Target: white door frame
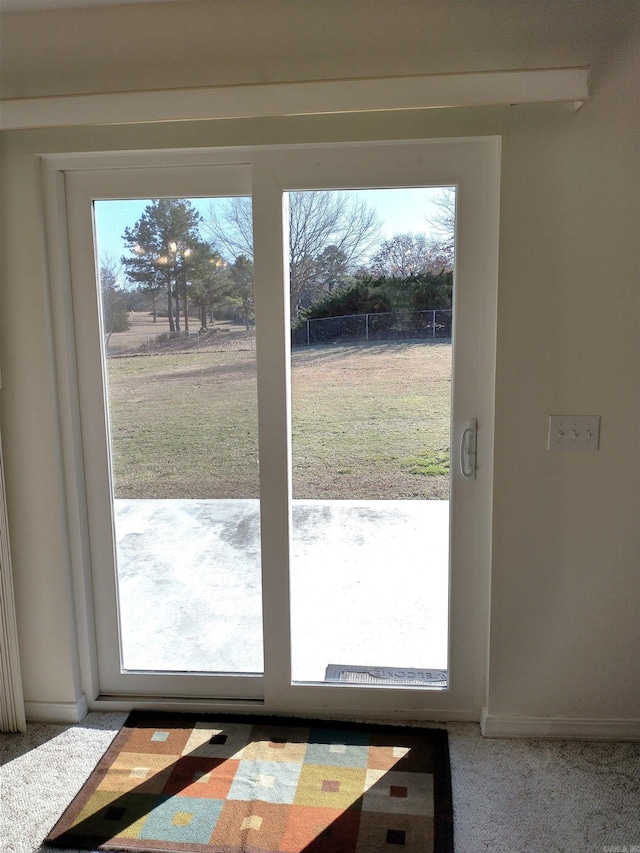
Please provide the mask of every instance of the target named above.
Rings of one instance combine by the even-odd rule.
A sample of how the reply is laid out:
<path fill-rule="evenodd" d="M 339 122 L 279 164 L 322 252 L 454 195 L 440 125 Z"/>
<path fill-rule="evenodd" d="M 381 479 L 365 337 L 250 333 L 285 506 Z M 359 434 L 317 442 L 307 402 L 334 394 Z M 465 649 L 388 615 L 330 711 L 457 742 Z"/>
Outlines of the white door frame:
<path fill-rule="evenodd" d="M 56 342 L 59 382 L 67 386 L 60 397 L 76 407 L 75 430 L 67 440 L 67 482 L 79 482 L 87 491 L 86 507 L 80 497 L 75 531 L 80 539 L 75 573 L 80 645 L 85 644 L 80 665 L 91 708 L 104 707 L 96 650 L 92 598 L 104 606 L 105 590 L 93 588 L 89 564 L 113 553 L 112 530 L 93 516 L 104 515 L 108 458 L 104 419 L 104 397 L 87 399 L 88 378 L 102 375 L 96 357 L 77 317 L 93 309 L 71 285 L 95 269 L 89 209 L 92 198 L 110 198 L 239 194 L 240 187 L 251 188 L 256 226 L 254 252 L 261 446 L 270 449 L 261 455 L 262 535 L 264 590 L 265 676 L 238 688 L 244 677 L 233 677 L 227 691 L 221 681 L 215 695 L 233 697 L 234 706 L 252 706 L 264 687 L 264 712 L 306 711 L 448 719 L 479 719 L 485 688 L 488 636 L 488 589 L 490 546 L 500 144 L 496 137 L 444 140 L 239 148 L 191 152 L 55 155 L 42 159 L 48 232 L 53 246 L 52 313 L 65 324 Z M 290 684 L 288 558 L 291 540 L 288 298 L 282 285 L 289 275 L 282 247 L 287 223 L 282 198 L 283 190 L 402 186 L 455 185 L 458 190 L 458 238 L 456 248 L 456 358 L 465 364 L 465 371 L 454 371 L 452 426 L 451 609 L 448 691 Z M 454 464 L 456 440 L 470 417 L 478 417 L 479 478 L 462 482 Z M 211 709 L 223 703 L 205 695 L 202 675 L 185 684 L 184 697 L 201 698 Z M 159 707 L 173 702 L 174 693 L 159 684 L 148 701 Z M 65 258 L 66 223 L 73 243 L 85 246 Z M 127 705 L 126 691 L 108 689 L 114 700 Z M 210 191 L 202 167 L 217 187 Z M 76 444 L 81 435 L 84 461 Z M 143 182 L 155 191 L 140 192 Z"/>

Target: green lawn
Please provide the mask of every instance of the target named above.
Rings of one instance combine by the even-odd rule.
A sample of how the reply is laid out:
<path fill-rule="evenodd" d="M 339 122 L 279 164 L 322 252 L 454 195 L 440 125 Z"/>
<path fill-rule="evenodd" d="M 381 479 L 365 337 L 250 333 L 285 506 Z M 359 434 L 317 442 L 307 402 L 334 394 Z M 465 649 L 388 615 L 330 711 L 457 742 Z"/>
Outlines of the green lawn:
<path fill-rule="evenodd" d="M 447 343 L 389 343 L 363 346 L 327 346 L 295 350 L 292 357 L 293 490 L 295 499 L 396 499 L 448 497 L 448 464 L 451 346 Z M 258 473 L 255 352 L 209 352 L 114 359 L 108 361 L 108 372 L 113 461 L 116 497 L 182 498 L 258 497 Z"/>

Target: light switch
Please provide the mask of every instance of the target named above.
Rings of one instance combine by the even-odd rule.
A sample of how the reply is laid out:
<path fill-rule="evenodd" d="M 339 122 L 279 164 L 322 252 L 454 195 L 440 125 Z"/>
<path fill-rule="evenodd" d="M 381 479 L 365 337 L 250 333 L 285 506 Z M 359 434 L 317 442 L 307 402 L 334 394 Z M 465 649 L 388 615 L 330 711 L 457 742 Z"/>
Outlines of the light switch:
<path fill-rule="evenodd" d="M 549 416 L 548 449 L 562 451 L 595 451 L 599 448 L 600 416 Z"/>

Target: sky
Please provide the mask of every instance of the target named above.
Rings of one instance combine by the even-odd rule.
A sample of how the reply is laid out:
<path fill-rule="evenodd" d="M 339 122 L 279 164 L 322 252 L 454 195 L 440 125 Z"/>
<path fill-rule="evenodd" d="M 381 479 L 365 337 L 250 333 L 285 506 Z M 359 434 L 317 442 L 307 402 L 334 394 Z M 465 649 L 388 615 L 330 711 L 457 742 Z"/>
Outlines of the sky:
<path fill-rule="evenodd" d="M 433 200 L 440 198 L 441 188 L 403 188 L 391 189 L 354 190 L 349 191 L 377 209 L 379 216 L 383 223 L 381 234 L 383 239 L 388 239 L 399 233 L 429 233 L 431 229 L 428 219 L 439 211 Z M 141 200 L 107 201 L 96 201 L 95 206 L 95 224 L 99 257 L 110 256 L 118 263 L 123 254 L 129 255 L 122 237 L 126 226 L 133 227 L 149 203 L 150 199 Z M 223 199 L 190 199 L 195 208 L 206 218 L 211 202 L 224 203 Z"/>

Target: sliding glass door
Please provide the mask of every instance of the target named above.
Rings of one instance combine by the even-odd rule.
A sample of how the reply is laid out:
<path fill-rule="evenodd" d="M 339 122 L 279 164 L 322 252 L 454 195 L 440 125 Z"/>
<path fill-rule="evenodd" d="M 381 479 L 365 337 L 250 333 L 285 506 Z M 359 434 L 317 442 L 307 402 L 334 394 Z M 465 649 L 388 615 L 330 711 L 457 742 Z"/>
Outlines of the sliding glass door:
<path fill-rule="evenodd" d="M 211 152 L 206 163 L 149 168 L 68 170 L 65 177 L 72 305 L 91 565 L 91 616 L 95 630 L 97 692 L 103 696 L 261 703 L 269 710 L 369 709 L 468 713 L 477 703 L 477 580 L 473 574 L 477 488 L 469 422 L 478 415 L 477 313 L 484 276 L 478 257 L 488 233 L 478 217 L 492 184 L 466 144 L 449 142 Z M 490 172 L 496 151 L 486 144 L 486 169 Z"/>
<path fill-rule="evenodd" d="M 71 271 L 75 303 L 84 441 L 95 441 L 100 451 L 85 455 L 100 693 L 262 699 L 264 674 L 256 349 L 252 262 L 243 256 L 229 263 L 207 233 L 221 204 L 248 203 L 251 217 L 248 170 L 232 166 L 227 169 L 147 173 L 91 173 L 92 193 L 84 190 L 85 176 L 68 176 L 70 228 L 75 237 Z M 170 194 L 172 176 L 186 195 Z M 90 261 L 97 288 L 86 285 Z"/>

